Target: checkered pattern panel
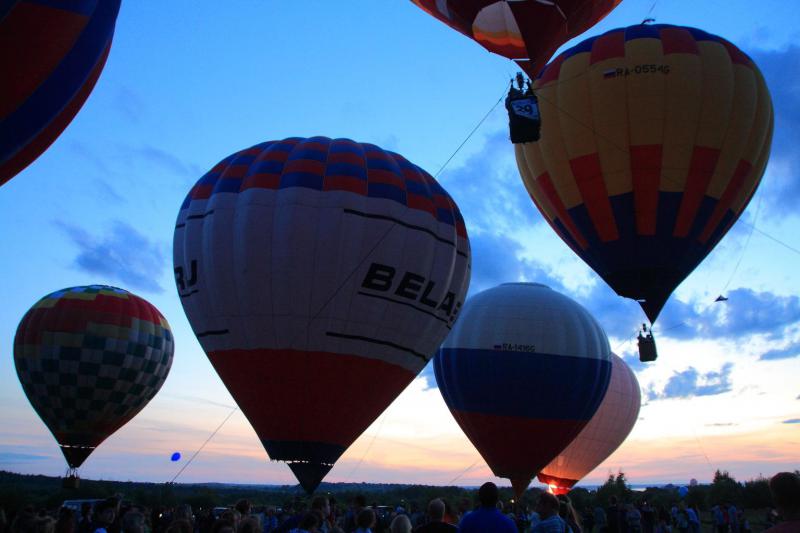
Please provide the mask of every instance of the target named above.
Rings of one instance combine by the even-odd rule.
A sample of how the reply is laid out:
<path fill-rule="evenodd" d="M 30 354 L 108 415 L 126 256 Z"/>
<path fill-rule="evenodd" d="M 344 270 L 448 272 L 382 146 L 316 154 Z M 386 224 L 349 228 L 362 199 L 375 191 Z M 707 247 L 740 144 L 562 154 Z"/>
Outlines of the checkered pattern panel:
<path fill-rule="evenodd" d="M 162 386 L 170 369 L 174 348 L 172 332 L 163 316 L 149 303 L 121 289 L 94 286 L 73 288 L 51 294 L 39 301 L 21 321 L 15 341 L 15 364 L 20 381 L 33 407 L 61 444 L 69 446 L 94 447 L 138 413 Z"/>

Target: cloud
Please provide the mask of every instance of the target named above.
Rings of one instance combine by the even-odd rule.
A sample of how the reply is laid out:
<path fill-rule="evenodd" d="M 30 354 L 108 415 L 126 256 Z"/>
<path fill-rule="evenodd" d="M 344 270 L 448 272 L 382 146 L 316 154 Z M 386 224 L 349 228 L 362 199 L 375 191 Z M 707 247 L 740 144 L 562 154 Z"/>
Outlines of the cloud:
<path fill-rule="evenodd" d="M 152 146 L 144 146 L 130 149 L 137 160 L 145 160 L 156 166 L 174 174 L 198 179 L 203 174 L 203 170 L 198 166 L 194 164 L 188 164 L 171 153 Z"/>
<path fill-rule="evenodd" d="M 56 221 L 56 225 L 62 229 L 80 250 L 74 261 L 75 266 L 88 273 L 105 276 L 111 279 L 123 282 L 129 287 L 146 291 L 160 293 L 163 289 L 156 280 L 163 274 L 166 264 L 161 244 L 152 242 L 133 227 L 122 221 L 116 221 L 104 238 L 97 238 L 81 228 L 62 221 Z"/>
<path fill-rule="evenodd" d="M 710 423 L 704 425 L 707 427 L 729 427 L 736 426 L 740 425 L 737 423 L 728 422 L 724 423 Z"/>
<path fill-rule="evenodd" d="M 722 394 L 732 390 L 730 375 L 733 367 L 732 363 L 725 363 L 720 370 L 701 374 L 692 366 L 681 372 L 675 372 L 667 382 L 663 389 L 659 392 L 652 388 L 646 393 L 649 400 L 656 400 L 676 398 L 689 398 Z"/>
<path fill-rule="evenodd" d="M 10 464 L 33 462 L 52 459 L 51 456 L 11 452 L 0 452 L 0 464 L 5 463 L 12 463 Z"/>
<path fill-rule="evenodd" d="M 778 348 L 770 350 L 762 354 L 758 360 L 765 361 L 787 359 L 800 356 L 800 342 L 793 342 L 783 348 Z"/>
<path fill-rule="evenodd" d="M 797 418 L 793 419 L 789 419 L 782 422 L 784 424 L 800 424 L 800 418 Z"/>
<path fill-rule="evenodd" d="M 770 207 L 765 214 L 776 216 L 788 213 L 796 213 L 796 207 L 800 199 L 800 182 L 794 178 L 800 170 L 800 158 L 796 149 L 800 141 L 800 78 L 790 74 L 800 71 L 800 47 L 792 46 L 784 50 L 772 51 L 759 51 L 751 55 L 763 73 L 772 97 L 775 116 L 775 128 L 770 159 L 770 172 L 769 179 L 765 184 L 765 195 Z"/>

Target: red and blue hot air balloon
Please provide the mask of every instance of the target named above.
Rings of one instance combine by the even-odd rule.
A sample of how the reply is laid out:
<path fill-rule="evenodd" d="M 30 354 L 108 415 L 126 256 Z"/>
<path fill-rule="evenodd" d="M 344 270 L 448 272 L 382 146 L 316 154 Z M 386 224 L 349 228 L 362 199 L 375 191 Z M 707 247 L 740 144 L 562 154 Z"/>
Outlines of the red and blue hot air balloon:
<path fill-rule="evenodd" d="M 374 146 L 343 139 L 318 137 L 267 142 L 228 156 L 198 181 L 182 205 L 174 233 L 174 262 L 178 292 L 191 325 L 212 364 L 260 438 L 271 459 L 287 462 L 304 489 L 311 493 L 343 453 L 413 379 L 433 355 L 457 317 L 469 283 L 470 251 L 463 219 L 449 194 L 427 173 L 399 155 Z"/>
<path fill-rule="evenodd" d="M 453 416 L 496 476 L 510 479 L 517 495 L 521 494 L 533 478 L 576 436 L 592 417 L 604 397 L 611 374 L 610 350 L 606 334 L 594 318 L 581 305 L 540 283 L 507 283 L 477 294 L 467 302 L 458 321 L 434 359 L 434 369 L 438 387 Z"/>
<path fill-rule="evenodd" d="M 121 0 L 0 0 L 0 143 L 0 185 L 8 181 L 42 154 L 67 126 L 78 112 L 92 90 L 102 70 L 109 52 Z"/>

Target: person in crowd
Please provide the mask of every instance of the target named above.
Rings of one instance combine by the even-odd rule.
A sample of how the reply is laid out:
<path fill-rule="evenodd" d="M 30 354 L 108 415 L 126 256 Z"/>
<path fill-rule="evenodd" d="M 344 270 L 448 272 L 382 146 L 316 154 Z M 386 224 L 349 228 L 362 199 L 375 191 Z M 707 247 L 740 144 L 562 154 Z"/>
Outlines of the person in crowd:
<path fill-rule="evenodd" d="M 290 533 L 317 533 L 319 530 L 319 516 L 317 512 L 309 511 L 302 514 L 298 522 L 298 526 L 290 530 Z"/>
<path fill-rule="evenodd" d="M 356 526 L 355 533 L 372 533 L 372 529 L 376 524 L 376 516 L 374 510 L 370 508 L 363 508 L 358 514 L 356 518 Z"/>
<path fill-rule="evenodd" d="M 252 515 L 253 514 L 249 514 L 240 521 L 237 531 L 237 533 L 261 533 L 261 526 L 259 522 L 257 517 Z"/>
<path fill-rule="evenodd" d="M 122 518 L 121 527 L 121 533 L 145 533 L 145 516 L 138 509 L 129 509 Z"/>
<path fill-rule="evenodd" d="M 180 519 L 178 520 L 173 520 L 170 524 L 165 531 L 165 533 L 193 533 L 193 526 L 188 520 L 184 519 Z M 254 532 L 248 532 L 251 533 L 259 533 L 256 531 Z"/>
<path fill-rule="evenodd" d="M 625 510 L 624 519 L 628 533 L 642 533 L 642 515 L 639 509 L 632 503 L 625 504 Z"/>
<path fill-rule="evenodd" d="M 243 519 L 250 516 L 252 507 L 251 502 L 247 499 L 240 499 L 235 503 L 234 509 L 239 512 L 241 519 Z"/>
<path fill-rule="evenodd" d="M 480 503 L 480 507 L 467 514 L 461 521 L 459 529 L 464 533 L 482 533 L 490 531 L 496 533 L 517 533 L 517 528 L 513 521 L 509 519 L 497 509 L 497 504 L 499 500 L 499 492 L 497 486 L 491 482 L 486 482 L 479 489 L 478 496 Z"/>
<path fill-rule="evenodd" d="M 366 508 L 366 498 L 362 495 L 357 495 L 354 499 L 352 504 L 346 515 L 344 528 L 347 533 L 352 533 L 358 528 L 357 519 L 361 511 Z"/>
<path fill-rule="evenodd" d="M 83 502 L 81 505 L 80 515 L 77 521 L 77 533 L 91 533 L 91 527 L 93 520 L 93 508 L 91 503 L 87 502 Z"/>
<path fill-rule="evenodd" d="M 91 530 L 95 533 L 108 533 L 116 517 L 116 502 L 107 500 L 98 505 L 95 511 L 95 518 Z"/>
<path fill-rule="evenodd" d="M 608 529 L 608 525 L 607 516 L 605 510 L 601 505 L 597 505 L 594 510 L 594 521 L 596 529 L 598 533 L 607 533 Z"/>
<path fill-rule="evenodd" d="M 57 521 L 55 525 L 55 533 L 75 533 L 76 524 L 75 519 L 75 515 L 73 510 L 65 507 L 62 507 L 59 511 Z M 0 528 L 1 532 L 4 528 Z"/>
<path fill-rule="evenodd" d="M 606 529 L 608 533 L 622 533 L 622 529 L 621 525 L 622 519 L 622 510 L 618 503 L 616 496 L 611 496 L 609 500 L 609 505 L 606 510 Z"/>
<path fill-rule="evenodd" d="M 331 515 L 331 506 L 327 496 L 317 496 L 312 500 L 311 507 L 311 511 L 317 513 L 320 523 L 317 530 L 321 533 L 329 533 L 330 527 L 332 526 Z"/>
<path fill-rule="evenodd" d="M 686 507 L 685 502 L 681 501 L 676 516 L 675 521 L 675 525 L 679 533 L 688 533 L 690 527 L 689 520 L 689 516 Z"/>
<path fill-rule="evenodd" d="M 437 498 L 430 502 L 427 509 L 427 523 L 413 530 L 419 533 L 441 533 L 454 532 L 459 531 L 457 527 L 445 521 L 446 506 L 443 500 Z"/>
<path fill-rule="evenodd" d="M 796 473 L 786 472 L 781 472 L 772 477 L 769 482 L 769 486 L 773 501 L 779 515 L 782 521 L 768 529 L 766 533 L 795 533 L 800 532 L 800 477 Z"/>
<path fill-rule="evenodd" d="M 540 522 L 531 529 L 531 533 L 571 533 L 571 529 L 564 519 L 559 514 L 562 502 L 554 495 L 548 492 L 542 492 L 539 496 L 536 506 L 536 510 L 540 517 Z"/>
<path fill-rule="evenodd" d="M 443 521 L 448 524 L 455 525 L 459 523 L 460 516 L 458 514 L 450 503 L 446 498 L 441 498 L 441 499 L 445 506 L 445 511 Z"/>
<path fill-rule="evenodd" d="M 644 500 L 641 507 L 640 511 L 642 516 L 642 529 L 643 533 L 654 533 L 654 530 L 656 522 L 656 513 L 655 509 L 651 506 L 647 500 Z"/>
<path fill-rule="evenodd" d="M 657 522 L 653 533 L 671 533 L 672 529 L 671 522 L 671 517 L 669 511 L 663 506 L 659 506 L 657 513 Z"/>
<path fill-rule="evenodd" d="M 738 511 L 733 503 L 729 502 L 727 505 L 727 514 L 730 533 L 739 533 L 738 515 Z"/>
<path fill-rule="evenodd" d="M 278 529 L 278 519 L 276 514 L 276 510 L 274 506 L 269 506 L 266 510 L 264 515 L 263 528 L 263 533 L 271 533 Z"/>
<path fill-rule="evenodd" d="M 211 533 L 235 533 L 236 531 L 232 520 L 228 518 L 221 517 L 215 521 L 212 527 Z"/>
<path fill-rule="evenodd" d="M 572 505 L 570 500 L 567 495 L 560 495 L 556 498 L 559 500 L 559 515 L 569 527 L 572 533 L 582 533 L 582 530 L 579 519 L 575 510 Z"/>
<path fill-rule="evenodd" d="M 412 529 L 411 523 L 409 517 L 405 514 L 398 514 L 392 521 L 390 525 L 390 533 L 411 533 Z"/>

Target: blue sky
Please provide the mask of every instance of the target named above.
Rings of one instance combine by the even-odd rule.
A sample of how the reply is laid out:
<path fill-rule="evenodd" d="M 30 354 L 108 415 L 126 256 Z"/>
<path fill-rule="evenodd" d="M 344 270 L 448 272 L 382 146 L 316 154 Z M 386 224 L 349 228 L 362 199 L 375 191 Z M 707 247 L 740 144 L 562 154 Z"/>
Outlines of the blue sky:
<path fill-rule="evenodd" d="M 515 65 L 489 53 L 405 1 L 186 1 L 123 0 L 110 59 L 95 89 L 77 118 L 43 156 L 0 189 L 0 290 L 4 304 L 0 309 L 0 402 L 0 469 L 59 475 L 63 467 L 58 450 L 23 395 L 13 368 L 12 345 L 15 328 L 25 311 L 45 293 L 68 286 L 103 282 L 125 287 L 154 303 L 173 325 L 177 347 L 172 371 L 160 395 L 135 419 L 97 450 L 82 469 L 85 477 L 160 480 L 175 449 L 187 457 L 229 413 L 234 403 L 201 351 L 184 316 L 172 279 L 171 242 L 178 207 L 197 178 L 229 153 L 266 140 L 318 134 L 370 142 L 398 152 L 434 174 L 503 94 Z M 759 63 L 772 93 L 777 118 L 772 156 L 761 188 L 739 223 L 674 295 L 659 319 L 660 360 L 647 368 L 637 363 L 630 337 L 643 317 L 636 304 L 617 297 L 555 236 L 528 199 L 516 169 L 501 104 L 440 174 L 440 180 L 458 203 L 467 222 L 475 257 L 471 294 L 509 280 L 541 281 L 572 296 L 596 314 L 616 349 L 636 370 L 645 402 L 639 423 L 626 444 L 590 476 L 602 480 L 610 469 L 624 468 L 632 482 L 709 480 L 717 467 L 744 478 L 798 466 L 800 445 L 800 301 L 798 215 L 800 156 L 800 49 L 795 5 L 784 1 L 747 1 L 626 0 L 586 37 L 655 16 L 657 22 L 695 26 L 733 41 Z M 492 477 L 448 414 L 428 369 L 347 452 L 327 479 L 447 483 L 475 463 L 459 480 L 468 483 Z M 270 462 L 242 415 L 237 412 L 179 480 L 198 481 L 290 482 L 287 467 Z M 730 299 L 724 305 L 712 302 L 723 291 Z"/>

